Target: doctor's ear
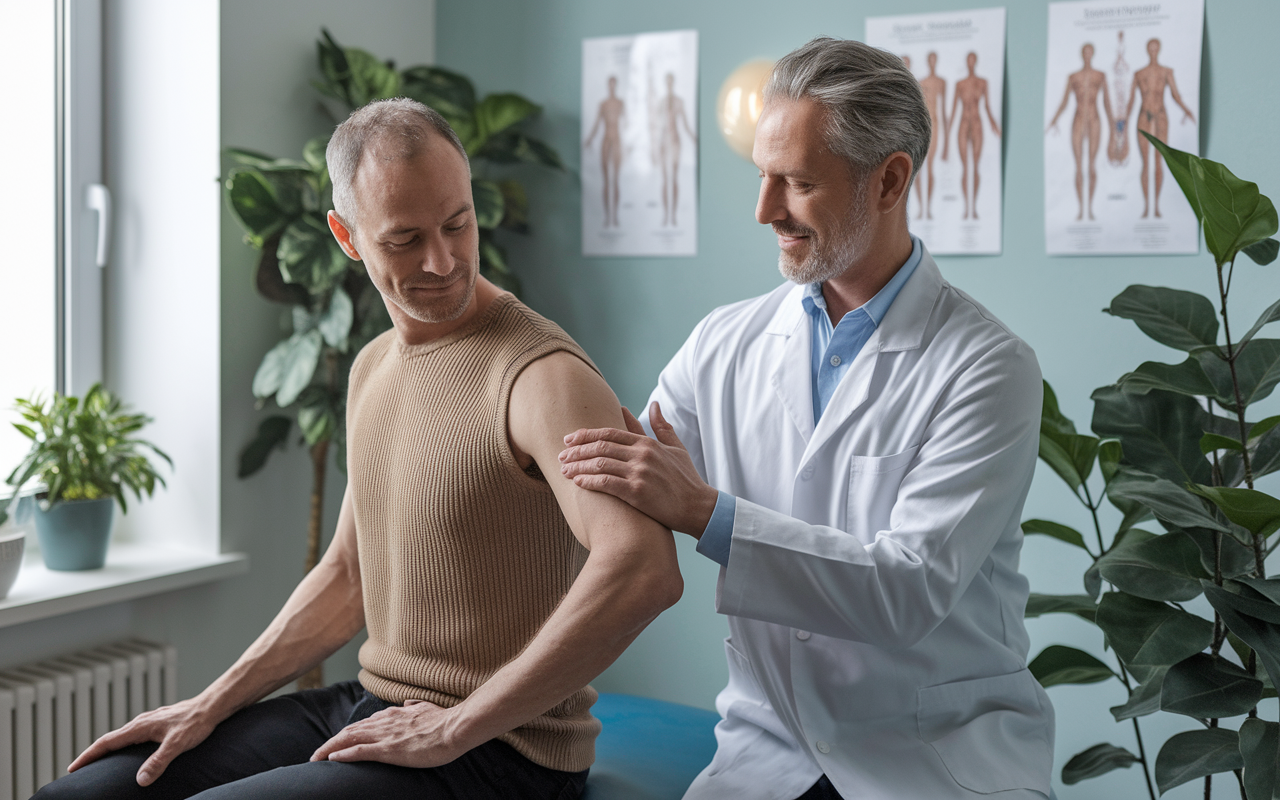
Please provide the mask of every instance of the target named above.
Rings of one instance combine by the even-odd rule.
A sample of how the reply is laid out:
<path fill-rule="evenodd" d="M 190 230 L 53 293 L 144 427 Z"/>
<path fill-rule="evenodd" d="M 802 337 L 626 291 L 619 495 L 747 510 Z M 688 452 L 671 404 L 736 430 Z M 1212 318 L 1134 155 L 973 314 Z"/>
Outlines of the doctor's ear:
<path fill-rule="evenodd" d="M 905 203 L 908 193 L 913 166 L 912 160 L 907 153 L 899 151 L 889 155 L 873 175 L 870 183 L 872 207 L 881 213 L 889 213 L 898 207 L 899 203 Z"/>

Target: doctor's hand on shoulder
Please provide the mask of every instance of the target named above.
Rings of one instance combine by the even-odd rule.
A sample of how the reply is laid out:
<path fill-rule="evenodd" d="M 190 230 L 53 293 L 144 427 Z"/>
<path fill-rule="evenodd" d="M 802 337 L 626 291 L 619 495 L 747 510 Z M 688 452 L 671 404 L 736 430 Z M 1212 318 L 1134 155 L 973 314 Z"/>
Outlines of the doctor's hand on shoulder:
<path fill-rule="evenodd" d="M 714 511 L 720 493 L 704 482 L 673 428 L 663 417 L 658 402 L 650 406 L 650 423 L 657 438 L 648 438 L 642 425 L 628 409 L 622 408 L 628 431 L 609 428 L 581 429 L 565 437 L 566 449 L 561 452 L 562 473 L 580 487 L 613 495 L 670 529 L 700 538 Z"/>

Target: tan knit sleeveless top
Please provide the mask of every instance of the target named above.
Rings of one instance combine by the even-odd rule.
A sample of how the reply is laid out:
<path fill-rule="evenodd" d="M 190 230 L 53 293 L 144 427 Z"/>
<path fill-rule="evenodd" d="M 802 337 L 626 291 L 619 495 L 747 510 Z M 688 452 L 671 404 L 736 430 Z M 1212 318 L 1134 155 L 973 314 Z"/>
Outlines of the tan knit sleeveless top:
<path fill-rule="evenodd" d="M 555 351 L 567 351 L 591 364 L 585 353 L 559 328 L 508 294 L 502 294 L 472 321 L 441 339 L 415 346 L 402 345 L 392 329 L 369 343 L 358 356 L 351 371 L 348 408 L 348 473 L 354 506 L 368 640 L 360 649 L 361 683 L 371 693 L 395 704 L 417 697 L 448 708 L 462 701 L 526 647 L 563 598 L 586 561 L 587 552 L 574 537 L 546 480 L 520 469 L 509 446 L 507 412 L 512 385 L 525 365 Z M 599 722 L 588 712 L 597 695 L 589 685 L 530 722 L 498 738 L 536 763 L 556 770 L 581 771 L 592 765 Z"/>

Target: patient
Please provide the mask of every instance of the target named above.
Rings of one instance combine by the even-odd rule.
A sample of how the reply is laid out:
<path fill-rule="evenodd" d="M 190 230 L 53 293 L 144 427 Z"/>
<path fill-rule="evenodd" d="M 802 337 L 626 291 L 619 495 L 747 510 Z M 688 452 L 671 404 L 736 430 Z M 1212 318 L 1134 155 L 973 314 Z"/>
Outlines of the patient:
<path fill-rule="evenodd" d="M 625 427 L 618 401 L 582 350 L 560 329 L 478 275 L 478 235 L 466 151 L 442 117 L 419 103 L 399 98 L 366 105 L 338 127 L 326 151 L 335 193 L 329 225 L 347 255 L 363 262 L 389 311 L 395 327 L 366 346 L 352 367 L 348 406 L 348 485 L 333 541 L 320 564 L 302 581 L 270 626 L 231 668 L 195 698 L 147 713 L 97 741 L 37 797 L 50 798 L 575 798 L 582 792 L 600 724 L 588 712 L 597 695 L 588 685 L 682 590 L 671 532 L 609 495 L 581 490 L 562 476 L 558 459 L 565 435 L 580 428 Z M 359 680 L 256 702 L 310 669 L 366 627 Z"/>

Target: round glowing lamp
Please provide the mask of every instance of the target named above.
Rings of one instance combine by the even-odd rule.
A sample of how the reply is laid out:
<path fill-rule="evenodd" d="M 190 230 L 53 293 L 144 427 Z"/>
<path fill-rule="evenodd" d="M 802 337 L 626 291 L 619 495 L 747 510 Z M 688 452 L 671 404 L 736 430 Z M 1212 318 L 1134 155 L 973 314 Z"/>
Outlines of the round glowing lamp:
<path fill-rule="evenodd" d="M 762 111 L 764 86 L 773 68 L 773 62 L 766 60 L 753 60 L 741 65 L 730 74 L 721 87 L 717 101 L 717 121 L 721 132 L 729 146 L 744 159 L 750 160 L 758 120 Z"/>

